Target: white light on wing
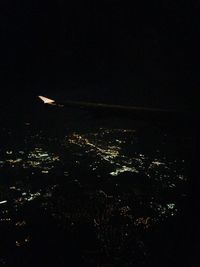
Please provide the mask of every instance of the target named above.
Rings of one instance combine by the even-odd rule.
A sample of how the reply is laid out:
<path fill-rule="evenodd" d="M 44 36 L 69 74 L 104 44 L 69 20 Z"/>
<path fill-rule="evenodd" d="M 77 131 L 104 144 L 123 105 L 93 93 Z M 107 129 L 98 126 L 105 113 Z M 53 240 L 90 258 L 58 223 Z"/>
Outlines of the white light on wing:
<path fill-rule="evenodd" d="M 43 96 L 38 96 L 44 103 L 45 104 L 53 104 L 56 102 L 54 100 L 47 98 Z"/>
<path fill-rule="evenodd" d="M 7 203 L 7 200 L 2 200 L 4 201 L 0 201 L 0 205 L 1 204 Z"/>

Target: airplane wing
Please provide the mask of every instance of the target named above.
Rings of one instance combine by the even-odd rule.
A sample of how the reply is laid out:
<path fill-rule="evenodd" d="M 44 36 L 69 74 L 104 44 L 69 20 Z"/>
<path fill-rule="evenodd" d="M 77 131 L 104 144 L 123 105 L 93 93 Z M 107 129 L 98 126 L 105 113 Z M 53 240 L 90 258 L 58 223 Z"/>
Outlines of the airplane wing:
<path fill-rule="evenodd" d="M 193 118 L 192 114 L 189 112 L 181 110 L 174 110 L 154 108 L 138 107 L 133 106 L 113 105 L 98 103 L 82 102 L 76 101 L 56 102 L 58 101 L 42 96 L 38 96 L 43 102 L 44 104 L 53 105 L 59 107 L 64 107 L 80 109 L 99 114 L 106 115 L 122 116 L 129 117 L 136 119 L 162 121 L 167 122 L 165 121 L 176 122 L 181 121 L 182 123 L 185 121 L 191 121 Z"/>
<path fill-rule="evenodd" d="M 42 96 L 38 96 L 43 102 L 45 104 L 50 104 L 51 105 L 55 103 L 55 101 L 46 97 Z"/>

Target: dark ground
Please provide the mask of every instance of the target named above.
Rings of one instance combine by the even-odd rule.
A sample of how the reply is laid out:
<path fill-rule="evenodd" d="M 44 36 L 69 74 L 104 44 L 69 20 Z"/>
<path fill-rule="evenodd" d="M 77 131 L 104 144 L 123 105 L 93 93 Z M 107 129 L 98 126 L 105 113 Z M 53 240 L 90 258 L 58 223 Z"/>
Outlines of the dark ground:
<path fill-rule="evenodd" d="M 198 246 L 196 207 L 191 200 L 191 192 L 190 187 L 193 164 L 194 142 L 194 131 L 190 128 L 175 128 L 121 118 L 106 118 L 71 110 L 67 110 L 44 106 L 33 98 L 34 105 L 30 104 L 29 97 L 26 104 L 21 104 L 18 113 L 14 113 L 14 106 L 8 103 L 1 110 L 9 116 L 1 118 L 1 184 L 1 201 L 8 201 L 0 204 L 1 220 L 1 255 L 0 259 L 2 266 L 195 266 Z M 114 174 L 117 170 L 122 172 Z M 124 167 L 129 169 L 122 171 Z"/>

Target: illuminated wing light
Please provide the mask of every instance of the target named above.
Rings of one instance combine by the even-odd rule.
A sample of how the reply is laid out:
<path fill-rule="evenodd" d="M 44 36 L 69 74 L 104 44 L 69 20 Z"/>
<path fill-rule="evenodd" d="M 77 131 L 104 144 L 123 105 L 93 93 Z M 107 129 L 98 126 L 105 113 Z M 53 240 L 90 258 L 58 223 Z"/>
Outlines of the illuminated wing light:
<path fill-rule="evenodd" d="M 0 201 L 0 205 L 1 204 L 7 203 L 7 200 L 2 200 L 4 201 Z"/>
<path fill-rule="evenodd" d="M 47 98 L 43 96 L 38 96 L 44 103 L 45 104 L 51 104 L 49 105 L 55 104 L 55 101 L 51 99 Z"/>

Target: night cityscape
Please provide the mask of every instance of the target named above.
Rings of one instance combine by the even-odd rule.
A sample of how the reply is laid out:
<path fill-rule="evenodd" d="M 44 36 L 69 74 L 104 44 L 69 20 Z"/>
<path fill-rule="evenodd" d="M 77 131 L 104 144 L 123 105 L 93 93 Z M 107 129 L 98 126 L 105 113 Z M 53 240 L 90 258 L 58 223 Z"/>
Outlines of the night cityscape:
<path fill-rule="evenodd" d="M 118 118 L 119 128 L 112 127 L 112 120 L 107 119 L 102 122 L 102 127 L 98 128 L 95 126 L 76 130 L 62 125 L 63 135 L 47 134 L 47 125 L 39 130 L 30 122 L 21 125 L 20 130 L 25 135 L 16 145 L 14 136 L 18 130 L 5 128 L 0 140 L 6 138 L 9 131 L 9 145 L 1 149 L 0 171 L 3 178 L 1 182 L 1 200 L 0 198 L 2 249 L 2 265 L 15 266 L 38 266 L 52 264 L 56 266 L 65 266 L 66 262 L 73 262 L 73 266 L 144 266 L 161 261 L 166 257 L 166 264 L 174 260 L 174 239 L 180 238 L 181 226 L 188 200 L 188 184 L 192 153 L 192 137 L 190 132 L 177 133 L 173 130 L 165 131 L 136 123 L 134 128 L 131 121 L 125 123 Z M 181 246 L 180 240 L 176 240 L 177 246 Z M 164 240 L 161 246 L 160 234 Z M 45 254 L 51 252 L 51 257 Z M 9 257 L 12 250 L 12 258 Z M 163 255 L 158 257 L 157 253 Z"/>
<path fill-rule="evenodd" d="M 198 101 L 198 45 L 197 37 L 199 30 L 198 18 L 199 4 L 189 4 L 167 2 L 147 4 L 144 9 L 138 2 L 133 9 L 117 1 L 93 1 L 68 3 L 62 0 L 51 2 L 31 0 L 21 3 L 3 1 L 0 8 L 1 30 L 1 58 L 0 81 L 1 88 L 0 121 L 0 266 L 19 267 L 67 266 L 72 267 L 199 267 L 199 183 L 198 162 L 199 158 Z"/>

